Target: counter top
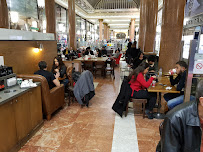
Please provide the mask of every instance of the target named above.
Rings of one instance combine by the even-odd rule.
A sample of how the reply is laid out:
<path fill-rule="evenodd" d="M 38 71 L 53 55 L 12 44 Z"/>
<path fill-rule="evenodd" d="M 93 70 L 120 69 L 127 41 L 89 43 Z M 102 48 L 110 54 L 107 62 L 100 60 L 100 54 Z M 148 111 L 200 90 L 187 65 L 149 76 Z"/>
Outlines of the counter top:
<path fill-rule="evenodd" d="M 0 105 L 1 105 L 15 98 L 16 98 L 21 95 L 31 90 L 33 87 L 31 88 L 26 88 L 22 89 L 18 86 L 20 85 L 16 85 L 7 89 L 5 89 L 1 91 L 0 92 Z M 40 86 L 41 84 L 40 82 L 36 82 L 37 86 Z M 4 93 L 8 91 L 9 91 L 11 92 L 8 93 Z"/>

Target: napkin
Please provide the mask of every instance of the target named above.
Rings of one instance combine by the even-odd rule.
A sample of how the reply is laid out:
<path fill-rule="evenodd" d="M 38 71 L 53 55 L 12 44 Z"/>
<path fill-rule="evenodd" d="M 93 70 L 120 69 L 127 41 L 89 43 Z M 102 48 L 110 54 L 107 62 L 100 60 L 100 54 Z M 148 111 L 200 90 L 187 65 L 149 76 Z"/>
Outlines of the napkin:
<path fill-rule="evenodd" d="M 171 87 L 166 87 L 166 90 L 171 90 L 173 88 Z"/>

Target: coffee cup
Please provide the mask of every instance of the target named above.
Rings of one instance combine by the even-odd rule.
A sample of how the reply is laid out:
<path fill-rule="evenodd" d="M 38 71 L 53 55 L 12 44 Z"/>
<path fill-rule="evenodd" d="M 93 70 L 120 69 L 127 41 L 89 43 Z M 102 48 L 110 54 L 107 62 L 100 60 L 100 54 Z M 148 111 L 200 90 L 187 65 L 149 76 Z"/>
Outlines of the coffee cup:
<path fill-rule="evenodd" d="M 23 80 L 22 78 L 17 78 L 17 84 L 21 85 L 21 84 Z"/>
<path fill-rule="evenodd" d="M 155 87 L 156 83 L 156 81 L 152 81 L 152 87 Z"/>
<path fill-rule="evenodd" d="M 176 69 L 173 69 L 169 71 L 169 74 L 172 75 L 176 73 Z"/>

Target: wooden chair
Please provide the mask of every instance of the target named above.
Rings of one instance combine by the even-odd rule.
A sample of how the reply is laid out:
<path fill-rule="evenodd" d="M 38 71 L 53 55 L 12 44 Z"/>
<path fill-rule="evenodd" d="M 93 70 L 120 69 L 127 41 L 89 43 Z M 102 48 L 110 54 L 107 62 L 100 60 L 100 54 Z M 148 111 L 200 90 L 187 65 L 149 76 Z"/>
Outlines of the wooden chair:
<path fill-rule="evenodd" d="M 98 62 L 95 62 L 95 67 L 93 69 L 95 77 L 96 80 L 96 77 L 97 71 L 101 71 L 101 76 L 103 76 L 105 78 L 106 75 L 105 74 L 106 63 L 102 61 Z"/>
<path fill-rule="evenodd" d="M 131 98 L 130 101 L 134 103 L 142 103 L 143 107 L 143 120 L 145 117 L 145 106 L 147 102 L 147 99 L 139 99 Z M 128 113 L 128 109 L 129 101 L 126 106 L 125 117 L 126 117 Z"/>
<path fill-rule="evenodd" d="M 105 76 L 107 72 L 110 71 L 112 76 L 113 76 L 114 80 L 115 78 L 115 74 L 114 70 L 115 66 L 115 60 L 114 59 L 112 60 L 108 62 L 106 62 L 110 64 L 110 67 L 106 67 L 105 70 Z"/>

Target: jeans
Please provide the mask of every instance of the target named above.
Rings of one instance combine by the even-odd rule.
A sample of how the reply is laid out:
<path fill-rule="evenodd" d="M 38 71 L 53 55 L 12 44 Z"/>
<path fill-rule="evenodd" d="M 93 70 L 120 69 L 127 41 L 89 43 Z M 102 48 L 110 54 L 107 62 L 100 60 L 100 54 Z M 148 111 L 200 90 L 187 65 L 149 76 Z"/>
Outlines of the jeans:
<path fill-rule="evenodd" d="M 176 106 L 183 103 L 184 101 L 184 95 L 181 95 L 177 97 L 167 101 L 166 99 L 168 107 L 170 110 L 174 108 Z M 195 97 L 194 96 L 190 96 L 190 101 L 195 100 Z"/>
<path fill-rule="evenodd" d="M 153 109 L 156 103 L 157 97 L 157 93 L 150 93 L 146 90 L 140 90 L 137 92 L 138 91 L 134 91 L 133 98 L 138 99 L 147 99 L 146 109 L 150 110 L 148 111 L 153 111 Z"/>

